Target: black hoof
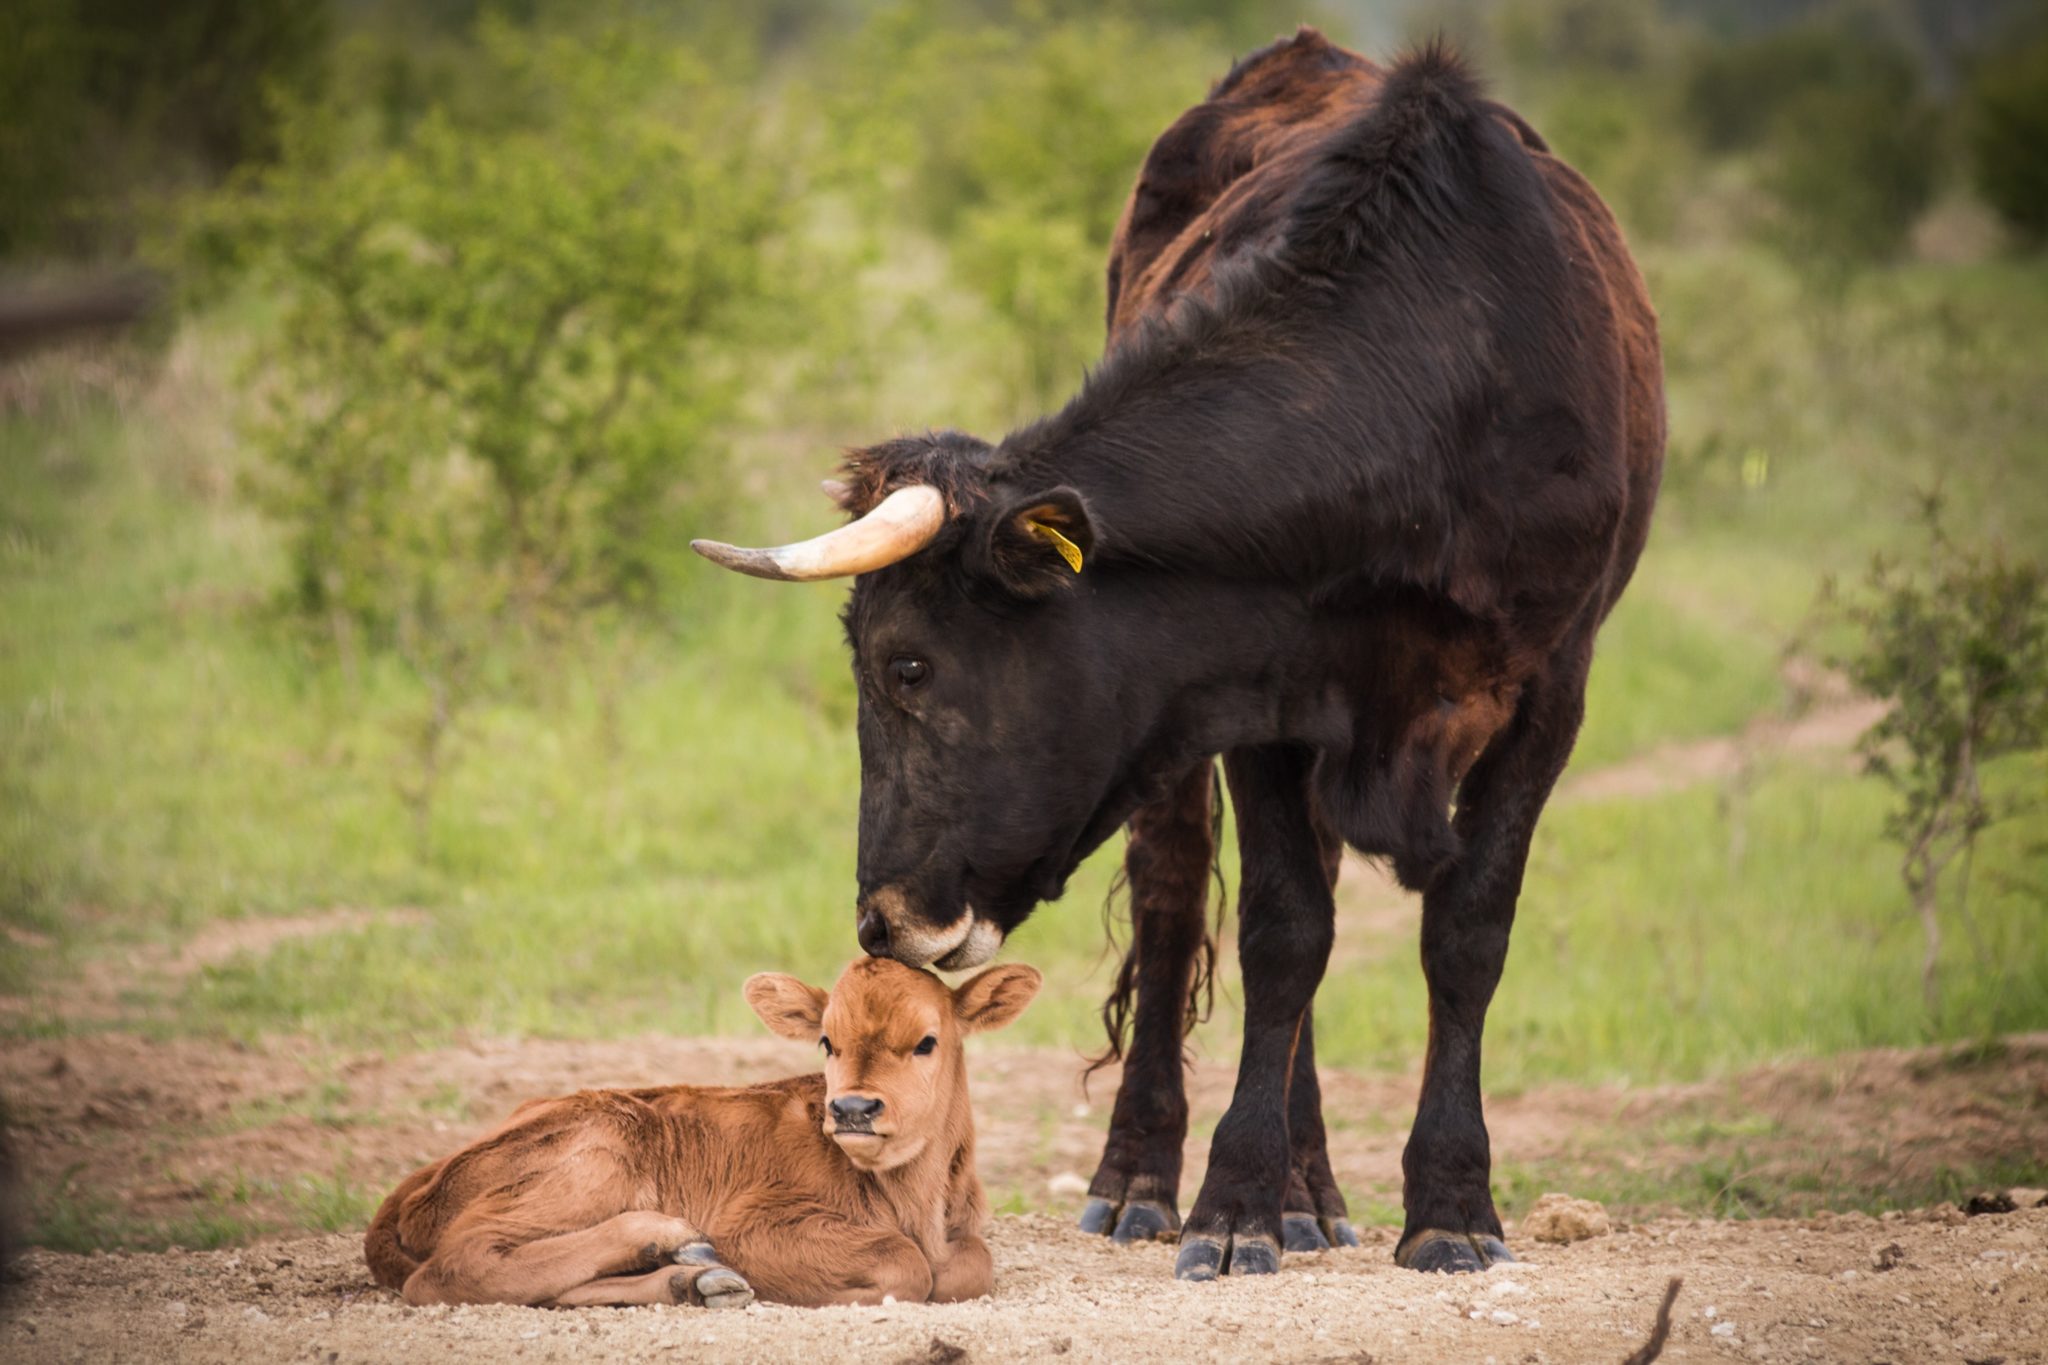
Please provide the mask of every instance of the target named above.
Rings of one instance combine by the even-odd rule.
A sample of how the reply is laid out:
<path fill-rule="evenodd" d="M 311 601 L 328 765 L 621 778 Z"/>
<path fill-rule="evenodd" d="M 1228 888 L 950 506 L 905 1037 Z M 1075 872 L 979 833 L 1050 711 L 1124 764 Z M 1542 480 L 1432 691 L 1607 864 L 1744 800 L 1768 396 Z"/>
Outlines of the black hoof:
<path fill-rule="evenodd" d="M 1134 1242 L 1175 1239 L 1180 1231 L 1180 1220 L 1174 1211 L 1151 1201 L 1134 1200 L 1125 1206 L 1112 1234 L 1112 1242 L 1118 1245 L 1128 1245 Z"/>
<path fill-rule="evenodd" d="M 1280 1254 L 1277 1245 L 1263 1238 L 1235 1238 L 1232 1242 L 1226 1270 L 1231 1276 L 1276 1274 L 1280 1267 Z"/>
<path fill-rule="evenodd" d="M 1119 1206 L 1110 1201 L 1099 1198 L 1090 1198 L 1079 1216 L 1079 1227 L 1085 1233 L 1093 1235 L 1108 1235 L 1115 1225 Z"/>
<path fill-rule="evenodd" d="M 1175 1263 L 1175 1277 L 1181 1280 L 1199 1282 L 1213 1281 L 1222 1273 L 1227 1253 L 1227 1246 L 1222 1240 L 1205 1236 L 1184 1236 Z"/>
<path fill-rule="evenodd" d="M 1331 1245 L 1338 1248 L 1357 1248 L 1361 1246 L 1361 1240 L 1356 1230 L 1347 1218 L 1340 1217 L 1326 1221 L 1323 1225 L 1323 1231 Z"/>
<path fill-rule="evenodd" d="M 1487 1235 L 1470 1235 L 1432 1229 L 1419 1235 L 1396 1253 L 1397 1264 L 1409 1269 L 1425 1273 L 1479 1273 L 1496 1263 L 1512 1262 L 1516 1259 L 1500 1239 Z"/>
<path fill-rule="evenodd" d="M 1282 1231 L 1282 1246 L 1285 1251 L 1297 1253 L 1327 1251 L 1332 1246 L 1311 1214 L 1288 1214 L 1283 1218 Z"/>
<path fill-rule="evenodd" d="M 1227 1238 L 1198 1234 L 1184 1234 L 1176 1260 L 1175 1275 L 1177 1279 L 1198 1282 L 1212 1281 L 1220 1275 L 1243 1276 L 1276 1274 L 1280 1267 L 1280 1249 L 1271 1238 L 1255 1235 Z"/>

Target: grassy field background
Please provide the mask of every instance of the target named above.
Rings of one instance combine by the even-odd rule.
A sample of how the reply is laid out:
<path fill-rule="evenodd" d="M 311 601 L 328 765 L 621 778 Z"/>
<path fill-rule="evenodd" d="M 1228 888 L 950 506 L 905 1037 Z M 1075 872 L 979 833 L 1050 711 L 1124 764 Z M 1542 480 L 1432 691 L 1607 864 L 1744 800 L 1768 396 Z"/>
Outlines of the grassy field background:
<path fill-rule="evenodd" d="M 397 672 L 342 673 L 264 628 L 278 567 L 272 531 L 234 495 L 244 459 L 227 416 L 235 355 L 255 325 L 233 310 L 192 323 L 157 365 L 105 372 L 80 359 L 50 361 L 18 379 L 35 395 L 3 418 L 5 571 L 0 576 L 4 912 L 0 981 L 23 1001 L 4 1026 L 19 1033 L 61 1028 L 66 967 L 126 940 L 177 940 L 213 920 L 394 906 L 419 913 L 206 969 L 150 1008 L 156 1028 L 244 1036 L 280 1029 L 394 1047 L 455 1034 L 752 1030 L 735 988 L 746 972 L 775 965 L 825 977 L 848 954 L 856 766 L 835 586 L 780 588 L 694 571 L 667 631 L 623 633 L 564 665 L 543 704 L 484 709 L 467 728 L 424 849 L 393 777 L 412 691 Z M 1655 251 L 1647 261 L 1669 337 L 1673 463 L 1650 553 L 1602 639 L 1576 773 L 1787 712 L 1782 662 L 1802 645 L 1821 576 L 1855 572 L 1873 550 L 1910 548 L 1911 489 L 1939 478 L 1972 534 L 2040 545 L 2048 529 L 2041 465 L 2048 407 L 2034 342 L 2048 318 L 2048 280 L 2033 266 L 1909 267 L 1867 282 L 1824 337 L 1799 320 L 1785 268 L 1756 253 Z M 1539 833 L 1510 968 L 1490 1029 L 1489 1080 L 1692 1077 L 1783 1054 L 1990 1034 L 2048 1024 L 2048 938 L 2041 929 L 2039 824 L 1997 830 L 1971 888 L 1979 941 L 1952 934 L 1944 1013 L 1929 1019 L 1916 1003 L 1917 939 L 1881 828 L 1886 795 L 1842 761 L 1761 752 L 1742 774 L 1624 800 L 1559 800 Z M 1020 1036 L 1090 1049 L 1109 969 L 1099 908 L 1119 852 L 1113 843 L 1009 950 L 1047 968 L 1054 986 Z M 1409 945 L 1334 969 L 1319 999 L 1321 1056 L 1334 1065 L 1403 1065 L 1419 1054 L 1426 1026 L 1421 980 Z M 789 442 L 750 529 L 772 534 L 817 520 L 804 478 L 830 457 Z M 1232 1049 L 1229 991 L 1207 1048 Z"/>

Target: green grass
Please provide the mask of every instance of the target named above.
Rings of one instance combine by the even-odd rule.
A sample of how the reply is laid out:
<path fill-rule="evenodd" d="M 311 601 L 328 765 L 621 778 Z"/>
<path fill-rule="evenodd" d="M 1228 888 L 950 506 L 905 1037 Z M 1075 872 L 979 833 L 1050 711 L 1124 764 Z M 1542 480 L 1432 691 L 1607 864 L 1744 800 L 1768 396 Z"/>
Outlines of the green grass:
<path fill-rule="evenodd" d="M 850 953 L 857 763 L 834 587 L 776 588 L 693 567 L 677 574 L 664 626 L 611 634 L 591 653 L 551 659 L 542 696 L 471 713 L 422 849 L 400 791 L 420 691 L 388 665 L 345 670 L 294 645 L 265 612 L 280 570 L 271 534 L 233 490 L 243 459 L 222 416 L 233 350 L 256 323 L 230 315 L 186 334 L 170 379 L 142 395 L 95 397 L 49 366 L 43 410 L 0 414 L 0 926 L 0 992 L 30 998 L 1 1028 L 62 1030 L 66 983 L 81 960 L 129 943 L 180 943 L 207 922 L 349 907 L 416 909 L 406 920 L 302 939 L 132 990 L 138 1027 L 239 1037 L 289 1031 L 351 1046 L 403 1047 L 462 1034 L 752 1031 L 737 984 L 767 966 L 827 979 Z M 1805 319 L 1789 276 L 1763 259 L 1731 252 L 1650 255 L 1671 357 L 1673 464 L 1648 556 L 1602 639 L 1578 767 L 1740 727 L 1781 702 L 1778 664 L 1824 573 L 1853 572 L 1875 548 L 1903 543 L 1912 484 L 1945 477 L 1964 526 L 2024 548 L 2048 542 L 2048 389 L 2026 357 L 2048 314 L 2043 272 L 2019 266 L 1906 269 L 1869 281 L 1832 323 Z M 1917 942 L 1881 831 L 1883 792 L 1835 769 L 1765 762 L 1748 780 L 1624 802 L 1557 805 L 1538 835 L 1515 946 L 1489 1032 L 1488 1083 L 1509 1089 L 1549 1078 L 1688 1078 L 1780 1055 L 2048 1027 L 2048 942 L 2038 933 L 2041 821 L 2007 828 L 1980 859 L 1973 902 L 1982 944 L 1951 933 L 1945 1010 L 1931 1019 L 1918 1007 Z M 1092 1049 L 1108 971 L 1098 909 L 1119 852 L 1112 846 L 1075 876 L 1066 903 L 1042 910 L 1012 951 L 1047 968 L 1051 987 L 1011 1036 Z M 1319 998 L 1318 1045 L 1333 1065 L 1408 1066 L 1422 1053 L 1427 1010 L 1410 951 L 1333 975 Z M 757 509 L 760 525 L 790 531 L 817 519 L 810 492 L 791 474 L 789 494 Z M 1202 1043 L 1212 1055 L 1234 1051 L 1234 985 Z"/>

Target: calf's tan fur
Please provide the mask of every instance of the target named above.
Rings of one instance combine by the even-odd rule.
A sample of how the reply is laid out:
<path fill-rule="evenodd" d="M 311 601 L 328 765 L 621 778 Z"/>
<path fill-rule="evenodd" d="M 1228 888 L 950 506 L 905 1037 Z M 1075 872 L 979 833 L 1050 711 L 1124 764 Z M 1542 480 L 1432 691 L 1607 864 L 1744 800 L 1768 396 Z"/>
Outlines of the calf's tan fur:
<path fill-rule="evenodd" d="M 991 1260 L 980 1234 L 989 1213 L 977 1172 L 962 1043 L 966 1034 L 1008 1024 L 1035 996 L 1041 976 L 1021 964 L 991 967 L 954 990 L 929 973 L 869 957 L 850 964 L 829 994 L 783 974 L 759 974 L 745 983 L 746 1000 L 775 1033 L 825 1046 L 824 1072 L 748 1087 L 675 1087 L 595 1091 L 528 1102 L 494 1133 L 407 1178 L 382 1204 L 366 1236 L 366 1258 L 377 1279 L 413 1304 L 494 1303 L 565 1306 L 665 1303 L 740 1306 L 754 1298 L 797 1305 L 961 1300 L 986 1294 L 994 1286 Z M 833 1111 L 833 1102 L 882 1101 L 872 1118 Z"/>

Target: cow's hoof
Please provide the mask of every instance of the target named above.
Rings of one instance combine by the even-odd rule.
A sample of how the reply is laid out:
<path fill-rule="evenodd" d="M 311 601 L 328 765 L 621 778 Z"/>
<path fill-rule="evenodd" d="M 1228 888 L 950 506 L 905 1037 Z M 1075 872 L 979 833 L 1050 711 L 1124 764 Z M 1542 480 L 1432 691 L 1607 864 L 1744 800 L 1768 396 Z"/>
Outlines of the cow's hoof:
<path fill-rule="evenodd" d="M 1082 1231 L 1095 1235 L 1108 1235 L 1116 1245 L 1159 1240 L 1172 1240 L 1178 1236 L 1181 1224 L 1178 1213 L 1170 1204 L 1148 1199 L 1131 1199 L 1120 1205 L 1102 1198 L 1091 1198 L 1080 1215 L 1079 1224 Z"/>
<path fill-rule="evenodd" d="M 718 1254 L 709 1242 L 700 1240 L 682 1246 L 673 1253 L 673 1259 L 677 1264 L 701 1266 L 715 1266 L 721 1264 Z"/>
<path fill-rule="evenodd" d="M 750 1285 L 736 1272 L 724 1266 L 713 1266 L 703 1270 L 695 1276 L 689 1287 L 689 1302 L 708 1309 L 722 1309 L 743 1308 L 754 1301 L 754 1293 Z"/>
<path fill-rule="evenodd" d="M 1516 1259 L 1500 1239 L 1487 1235 L 1462 1233 L 1433 1229 L 1418 1234 L 1396 1252 L 1396 1262 L 1404 1268 L 1427 1273 L 1478 1273 L 1497 1263 L 1512 1262 Z"/>
<path fill-rule="evenodd" d="M 1224 1240 L 1205 1236 L 1184 1235 L 1176 1259 L 1174 1276 L 1181 1280 L 1196 1282 L 1212 1281 L 1222 1273 L 1228 1256 L 1228 1244 Z"/>
<path fill-rule="evenodd" d="M 1183 1234 L 1174 1272 L 1178 1279 L 1197 1282 L 1214 1281 L 1221 1273 L 1235 1276 L 1275 1274 L 1280 1268 L 1280 1249 L 1271 1238 L 1253 1235 L 1220 1238 L 1202 1234 Z"/>
<path fill-rule="evenodd" d="M 1181 1221 L 1174 1209 L 1148 1200 L 1133 1200 L 1125 1205 L 1111 1236 L 1112 1242 L 1120 1246 L 1143 1241 L 1174 1240 L 1180 1232 Z"/>
<path fill-rule="evenodd" d="M 1361 1246 L 1361 1239 L 1348 1218 L 1340 1217 L 1323 1221 L 1322 1228 L 1328 1241 L 1336 1248 L 1357 1248 Z"/>
<path fill-rule="evenodd" d="M 1284 1216 L 1282 1226 L 1282 1247 L 1287 1252 L 1298 1253 L 1328 1251 L 1331 1245 L 1313 1215 L 1304 1214 L 1289 1214 Z"/>

